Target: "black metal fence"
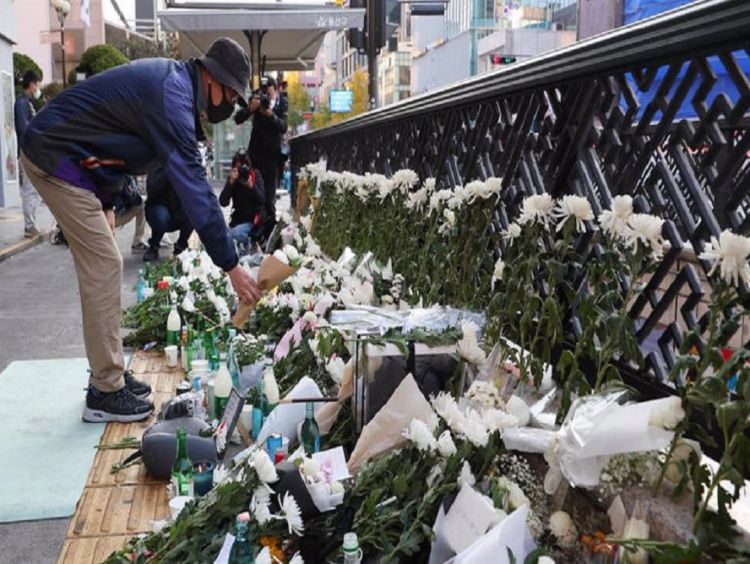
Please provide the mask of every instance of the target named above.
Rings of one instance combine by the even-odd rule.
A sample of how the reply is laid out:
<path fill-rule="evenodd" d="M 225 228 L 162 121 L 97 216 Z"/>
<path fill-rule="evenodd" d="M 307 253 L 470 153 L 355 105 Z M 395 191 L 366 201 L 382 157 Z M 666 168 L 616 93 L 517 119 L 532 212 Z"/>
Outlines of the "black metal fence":
<path fill-rule="evenodd" d="M 750 231 L 750 120 L 750 76 L 744 63 L 750 55 L 750 0 L 709 0 L 586 40 L 518 64 L 386 107 L 292 139 L 291 146 L 293 169 L 324 158 L 330 170 L 391 174 L 402 167 L 415 170 L 423 178 L 436 177 L 440 189 L 494 176 L 503 178 L 505 187 L 493 227 L 503 230 L 518 213 L 523 197 L 548 190 L 555 198 L 571 192 L 588 197 L 596 214 L 610 207 L 614 195 L 632 194 L 638 210 L 667 218 L 665 234 L 671 245 L 658 271 L 648 282 L 644 297 L 634 304 L 630 316 L 641 321 L 637 336 L 647 358 L 647 372 L 637 375 L 643 386 L 661 388 L 683 335 L 705 315 L 706 287 L 700 262 L 685 258 L 699 254 L 710 237 L 727 228 L 746 234 Z M 743 343 L 750 337 L 741 326 L 734 340 Z"/>

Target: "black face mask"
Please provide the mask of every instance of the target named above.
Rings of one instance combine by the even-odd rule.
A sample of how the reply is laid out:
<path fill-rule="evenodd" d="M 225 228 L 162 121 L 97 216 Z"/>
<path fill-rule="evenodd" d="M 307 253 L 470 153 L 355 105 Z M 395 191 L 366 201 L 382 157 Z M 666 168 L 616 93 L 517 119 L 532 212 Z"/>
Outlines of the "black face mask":
<path fill-rule="evenodd" d="M 226 94 L 224 89 L 222 86 L 222 101 L 217 105 L 213 104 L 211 92 L 211 84 L 209 81 L 209 90 L 206 111 L 209 122 L 216 124 L 228 119 L 233 113 L 235 105 L 226 98 Z"/>

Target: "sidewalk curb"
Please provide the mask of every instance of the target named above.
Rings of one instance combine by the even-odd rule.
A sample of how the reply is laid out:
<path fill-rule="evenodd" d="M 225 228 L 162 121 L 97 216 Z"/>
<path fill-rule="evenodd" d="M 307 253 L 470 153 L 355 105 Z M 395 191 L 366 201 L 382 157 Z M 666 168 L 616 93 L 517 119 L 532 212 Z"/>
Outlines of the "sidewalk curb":
<path fill-rule="evenodd" d="M 42 233 L 31 239 L 24 239 L 16 243 L 1 249 L 0 250 L 0 263 L 7 259 L 30 248 L 39 244 L 47 238 L 48 233 Z"/>

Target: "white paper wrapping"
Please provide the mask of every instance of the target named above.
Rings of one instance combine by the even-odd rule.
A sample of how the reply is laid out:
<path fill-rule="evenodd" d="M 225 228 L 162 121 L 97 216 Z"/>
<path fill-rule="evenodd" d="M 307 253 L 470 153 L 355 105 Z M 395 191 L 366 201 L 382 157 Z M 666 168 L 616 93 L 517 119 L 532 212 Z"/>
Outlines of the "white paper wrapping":
<path fill-rule="evenodd" d="M 486 534 L 481 537 L 465 550 L 460 553 L 454 558 L 448 561 L 452 564 L 511 564 L 508 554 L 509 549 L 512 553 L 516 562 L 524 562 L 529 553 L 536 549 L 536 546 L 526 524 L 529 507 L 524 505 L 513 512 Z"/>

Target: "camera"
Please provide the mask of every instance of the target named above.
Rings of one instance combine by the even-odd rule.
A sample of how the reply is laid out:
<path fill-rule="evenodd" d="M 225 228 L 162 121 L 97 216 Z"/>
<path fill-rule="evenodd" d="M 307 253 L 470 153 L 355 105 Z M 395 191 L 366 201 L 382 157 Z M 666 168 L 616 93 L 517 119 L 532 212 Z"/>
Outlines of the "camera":
<path fill-rule="evenodd" d="M 239 180 L 243 182 L 247 181 L 250 175 L 250 167 L 246 164 L 244 163 L 239 166 L 238 171 Z"/>

